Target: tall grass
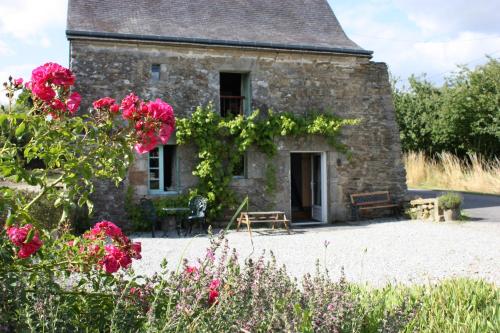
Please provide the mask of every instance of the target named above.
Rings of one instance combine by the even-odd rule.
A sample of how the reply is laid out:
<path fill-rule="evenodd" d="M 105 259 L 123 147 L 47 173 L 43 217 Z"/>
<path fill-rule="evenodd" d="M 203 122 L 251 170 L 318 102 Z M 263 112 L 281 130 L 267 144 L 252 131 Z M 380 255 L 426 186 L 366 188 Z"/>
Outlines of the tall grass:
<path fill-rule="evenodd" d="M 465 161 L 450 153 L 441 153 L 435 158 L 430 158 L 419 152 L 411 152 L 404 155 L 404 160 L 407 173 L 407 182 L 409 187 L 424 188 L 437 188 L 442 189 L 464 191 L 500 194 L 500 159 L 486 160 L 480 156 L 475 154 L 468 155 L 468 161 Z"/>

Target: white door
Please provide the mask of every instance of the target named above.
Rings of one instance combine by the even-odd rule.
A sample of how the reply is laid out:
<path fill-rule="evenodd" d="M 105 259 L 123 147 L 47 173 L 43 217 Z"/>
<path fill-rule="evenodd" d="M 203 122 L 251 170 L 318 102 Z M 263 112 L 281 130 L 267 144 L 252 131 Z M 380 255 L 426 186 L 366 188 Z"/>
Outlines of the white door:
<path fill-rule="evenodd" d="M 311 154 L 311 181 L 312 203 L 312 217 L 314 220 L 323 222 L 324 218 L 323 213 L 324 200 L 323 195 L 323 188 L 324 184 L 322 168 L 322 154 Z"/>

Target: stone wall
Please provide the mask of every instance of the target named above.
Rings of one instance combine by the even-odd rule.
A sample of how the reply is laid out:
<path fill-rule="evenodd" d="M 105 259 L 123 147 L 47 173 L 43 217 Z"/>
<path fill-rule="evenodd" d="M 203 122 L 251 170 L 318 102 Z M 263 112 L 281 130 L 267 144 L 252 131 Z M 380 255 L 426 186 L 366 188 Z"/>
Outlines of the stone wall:
<path fill-rule="evenodd" d="M 88 108 L 93 99 L 107 95 L 119 99 L 133 91 L 145 99 L 161 98 L 172 104 L 177 116 L 188 116 L 196 106 L 213 102 L 218 109 L 219 72 L 239 72 L 250 73 L 253 108 L 272 109 L 276 112 L 291 112 L 304 114 L 311 110 L 320 111 L 331 110 L 341 117 L 362 119 L 360 125 L 344 130 L 342 140 L 352 151 L 352 158 L 348 159 L 328 145 L 321 137 L 283 138 L 278 141 L 279 152 L 273 161 L 268 161 L 263 154 L 252 150 L 248 152 L 247 178 L 235 180 L 232 186 L 243 194 L 248 193 L 256 209 L 276 208 L 290 213 L 290 151 L 326 151 L 328 188 L 328 221 L 341 221 L 349 218 L 349 194 L 364 191 L 389 190 L 396 200 L 402 199 L 406 193 L 405 172 L 402 162 L 400 143 L 386 64 L 369 62 L 367 57 L 263 50 L 247 50 L 231 48 L 195 47 L 102 41 L 71 40 L 71 67 L 77 77 L 76 89 L 83 95 L 82 109 Z M 184 146 L 178 149 L 181 166 L 180 186 L 185 190 L 197 182 L 190 172 L 196 164 L 196 151 L 194 147 Z M 137 197 L 147 195 L 147 155 L 139 156 L 130 171 L 128 180 L 135 189 Z M 266 162 L 276 165 L 278 184 L 276 195 L 272 199 L 264 191 Z M 107 212 L 111 217 L 124 213 L 119 201 L 98 200 L 96 209 Z M 150 72 L 152 64 L 161 64 L 160 81 L 152 80 Z M 107 187 L 105 195 L 111 197 L 120 191 Z M 102 196 L 102 188 L 97 195 Z"/>

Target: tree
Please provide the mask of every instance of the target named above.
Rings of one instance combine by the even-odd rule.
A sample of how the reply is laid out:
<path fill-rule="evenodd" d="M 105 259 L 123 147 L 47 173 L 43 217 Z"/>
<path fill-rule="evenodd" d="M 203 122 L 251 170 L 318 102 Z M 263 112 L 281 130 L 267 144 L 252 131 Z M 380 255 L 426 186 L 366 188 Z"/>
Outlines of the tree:
<path fill-rule="evenodd" d="M 399 89 L 394 86 L 393 93 L 403 150 L 408 151 L 423 151 L 430 155 L 445 151 L 452 152 L 462 157 L 468 153 L 477 153 L 491 157 L 500 156 L 500 63 L 497 59 L 489 58 L 489 62 L 472 70 L 464 66 L 460 67 L 459 72 L 449 77 L 442 87 L 436 87 L 426 80 L 413 76 L 409 78 L 409 89 Z"/>

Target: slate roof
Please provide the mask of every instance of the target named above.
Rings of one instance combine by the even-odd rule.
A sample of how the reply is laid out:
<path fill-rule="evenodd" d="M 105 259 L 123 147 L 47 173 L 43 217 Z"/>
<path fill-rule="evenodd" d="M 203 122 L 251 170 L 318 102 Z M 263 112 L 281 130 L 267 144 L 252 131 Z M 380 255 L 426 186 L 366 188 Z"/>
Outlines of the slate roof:
<path fill-rule="evenodd" d="M 67 26 L 67 35 L 69 39 L 80 37 L 89 37 L 206 44 L 287 49 L 310 51 L 335 52 L 366 55 L 371 55 L 371 51 L 364 50 L 347 37 L 326 0 L 69 0 Z"/>

